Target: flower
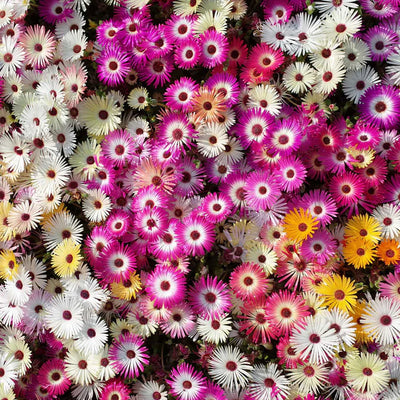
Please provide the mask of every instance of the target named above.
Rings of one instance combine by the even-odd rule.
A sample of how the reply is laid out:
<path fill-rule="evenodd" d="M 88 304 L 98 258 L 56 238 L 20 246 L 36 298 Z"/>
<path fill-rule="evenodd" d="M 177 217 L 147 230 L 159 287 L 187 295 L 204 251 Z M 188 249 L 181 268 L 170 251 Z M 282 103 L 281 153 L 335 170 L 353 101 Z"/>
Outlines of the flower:
<path fill-rule="evenodd" d="M 138 376 L 140 372 L 144 370 L 144 366 L 149 364 L 148 356 L 146 352 L 147 348 L 143 346 L 144 342 L 143 339 L 133 334 L 120 335 L 120 336 L 116 341 L 115 339 L 110 348 L 110 359 L 117 373 L 121 373 L 124 378 L 133 378 Z"/>
<path fill-rule="evenodd" d="M 76 270 L 78 266 L 82 259 L 80 255 L 80 245 L 78 244 L 70 238 L 64 240 L 53 250 L 52 259 L 52 266 L 54 270 L 58 275 L 63 277 L 72 275 Z"/>
<path fill-rule="evenodd" d="M 316 316 L 311 316 L 305 317 L 302 325 L 295 328 L 292 336 L 291 337 L 291 342 L 296 351 L 300 353 L 301 359 L 313 363 L 321 364 L 328 361 L 333 355 L 338 346 L 338 339 L 335 334 L 335 330 L 328 326 L 326 326 L 325 320 L 321 314 L 317 314 Z"/>
<path fill-rule="evenodd" d="M 231 390 L 238 390 L 246 386 L 251 375 L 253 368 L 243 353 L 241 353 L 238 349 L 231 346 L 218 346 L 213 352 L 209 362 L 209 375 L 223 388 Z"/>
<path fill-rule="evenodd" d="M 357 238 L 346 241 L 343 250 L 343 255 L 347 262 L 348 262 L 358 269 L 360 268 L 364 268 L 373 261 L 376 256 L 376 251 L 375 246 L 373 242 L 367 241 L 362 238 Z"/>
<path fill-rule="evenodd" d="M 356 295 L 357 291 L 355 286 L 353 282 L 350 278 L 336 274 L 325 278 L 322 284 L 317 287 L 316 291 L 323 296 L 324 302 L 330 309 L 338 308 L 344 311 L 352 311 L 354 306 L 356 305 L 357 298 Z"/>
<path fill-rule="evenodd" d="M 262 295 L 265 291 L 267 284 L 266 276 L 263 270 L 259 265 L 252 263 L 244 263 L 239 266 L 231 273 L 230 280 L 230 285 L 235 292 L 237 296 L 244 300 L 257 298 Z"/>
<path fill-rule="evenodd" d="M 318 223 L 316 219 L 312 217 L 309 211 L 302 208 L 298 208 L 300 209 L 295 209 L 286 215 L 284 222 L 285 222 L 284 228 L 287 236 L 297 242 L 301 242 L 309 237 L 312 237 L 316 229 Z"/>
<path fill-rule="evenodd" d="M 385 363 L 380 359 L 378 355 L 370 353 L 362 353 L 358 356 L 356 356 L 349 359 L 346 365 L 346 375 L 350 384 L 354 389 L 362 391 L 367 391 L 372 394 L 380 393 L 387 385 L 390 377 L 389 372 L 385 367 Z"/>
<path fill-rule="evenodd" d="M 400 305 L 396 302 L 389 298 L 378 298 L 370 301 L 364 311 L 364 314 L 361 321 L 364 325 L 364 330 L 382 345 L 391 345 L 395 343 L 400 335 L 400 319 L 399 315 L 400 309 Z"/>
<path fill-rule="evenodd" d="M 175 368 L 173 368 L 170 374 L 170 378 L 165 381 L 170 385 L 172 395 L 177 396 L 177 399 L 182 400 L 197 400 L 201 398 L 206 388 L 205 386 L 206 378 L 199 372 L 195 371 L 192 365 L 186 363 L 182 363 Z"/>

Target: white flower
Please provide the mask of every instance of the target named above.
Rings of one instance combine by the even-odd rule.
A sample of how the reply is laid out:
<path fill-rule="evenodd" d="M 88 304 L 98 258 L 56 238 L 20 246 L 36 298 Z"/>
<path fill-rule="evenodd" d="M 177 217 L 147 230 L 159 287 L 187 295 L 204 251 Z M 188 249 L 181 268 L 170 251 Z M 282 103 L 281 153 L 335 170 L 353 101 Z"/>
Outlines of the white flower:
<path fill-rule="evenodd" d="M 369 334 L 381 345 L 391 345 L 396 344 L 400 336 L 400 304 L 392 299 L 386 297 L 378 298 L 369 301 L 364 311 L 364 314 L 361 318 L 361 322 L 364 324 L 363 329 Z"/>
<path fill-rule="evenodd" d="M 81 303 L 72 298 L 67 298 L 62 295 L 58 295 L 53 297 L 53 298 L 46 308 L 45 313 L 45 322 L 47 326 L 56 336 L 69 339 L 79 333 L 83 326 L 83 321 L 82 317 L 83 313 L 83 308 Z"/>
<path fill-rule="evenodd" d="M 98 189 L 96 190 L 89 190 L 87 197 L 83 199 L 83 210 L 85 217 L 89 219 L 92 222 L 100 222 L 105 220 L 110 212 L 112 206 L 111 201 L 102 191 Z"/>
<path fill-rule="evenodd" d="M 85 317 L 83 322 L 83 326 L 80 332 L 76 335 L 75 346 L 78 351 L 85 355 L 98 354 L 102 350 L 108 339 L 108 331 L 106 323 L 94 314 Z"/>
<path fill-rule="evenodd" d="M 375 70 L 371 67 L 366 65 L 356 70 L 351 70 L 347 71 L 346 75 L 343 81 L 343 91 L 348 99 L 358 104 L 361 97 L 368 88 L 380 82 L 379 76 Z"/>
<path fill-rule="evenodd" d="M 289 381 L 278 368 L 277 364 L 270 363 L 265 366 L 261 365 L 255 365 L 250 378 L 250 382 L 248 386 L 248 393 L 256 399 L 263 400 L 283 400 L 287 399 L 289 388 Z"/>
<path fill-rule="evenodd" d="M 223 151 L 225 147 L 228 143 L 228 136 L 225 128 L 223 125 L 216 123 L 207 123 L 200 128 L 198 138 L 196 139 L 199 152 L 203 155 L 208 158 L 216 157 Z"/>
<path fill-rule="evenodd" d="M 231 346 L 220 346 L 214 350 L 209 362 L 209 375 L 223 388 L 231 390 L 238 390 L 247 386 L 253 367 L 243 353 L 241 353 L 238 349 Z"/>
<path fill-rule="evenodd" d="M 197 330 L 201 338 L 206 341 L 217 344 L 225 342 L 232 328 L 232 319 L 226 314 L 222 314 L 221 316 L 212 318 L 210 317 L 203 318 L 198 316 L 197 323 Z"/>
<path fill-rule="evenodd" d="M 334 354 L 338 347 L 339 342 L 338 338 L 335 334 L 335 330 L 327 324 L 323 314 L 318 314 L 314 316 L 309 316 L 304 319 L 304 325 L 296 328 L 291 338 L 291 342 L 296 351 L 300 354 L 303 360 L 309 359 L 310 363 L 320 363 L 327 362 Z"/>
<path fill-rule="evenodd" d="M 16 361 L 11 358 L 7 352 L 3 353 L 3 351 L 0 355 L 0 386 L 7 390 L 13 388 L 15 384 L 14 381 L 17 380 L 17 373 L 19 366 Z"/>
<path fill-rule="evenodd" d="M 395 239 L 399 238 L 400 234 L 400 208 L 395 204 L 388 203 L 377 206 L 373 212 L 372 215 L 379 223 L 381 230 L 382 237 L 388 239 Z"/>

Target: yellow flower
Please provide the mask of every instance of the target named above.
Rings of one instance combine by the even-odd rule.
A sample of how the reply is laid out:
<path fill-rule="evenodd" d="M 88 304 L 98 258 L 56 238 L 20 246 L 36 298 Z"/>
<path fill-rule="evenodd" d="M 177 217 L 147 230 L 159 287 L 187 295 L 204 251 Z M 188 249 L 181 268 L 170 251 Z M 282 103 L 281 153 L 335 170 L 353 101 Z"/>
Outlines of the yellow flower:
<path fill-rule="evenodd" d="M 0 240 L 3 241 L 7 241 L 11 239 L 15 236 L 15 231 L 9 226 L 7 218 L 9 215 L 9 213 L 13 207 L 13 203 L 6 202 L 2 201 L 4 202 L 0 202 Z"/>
<path fill-rule="evenodd" d="M 376 256 L 376 251 L 374 243 L 365 240 L 361 238 L 357 238 L 346 241 L 343 250 L 343 255 L 346 261 L 352 265 L 357 269 L 364 268 L 373 261 Z"/>
<path fill-rule="evenodd" d="M 120 283 L 115 282 L 111 284 L 111 290 L 113 295 L 121 299 L 128 300 L 135 299 L 138 292 L 142 287 L 140 277 L 134 273 L 132 273 L 127 280 Z"/>
<path fill-rule="evenodd" d="M 284 221 L 285 224 L 284 227 L 287 237 L 296 241 L 297 242 L 301 242 L 309 237 L 312 237 L 314 233 L 317 228 L 318 222 L 316 218 L 313 218 L 308 210 L 305 211 L 302 207 L 298 209 L 294 209 L 287 214 Z"/>
<path fill-rule="evenodd" d="M 356 304 L 357 300 L 357 296 L 356 295 L 357 291 L 355 287 L 353 282 L 350 278 L 336 274 L 333 275 L 325 279 L 324 279 L 323 283 L 316 288 L 316 292 L 320 294 L 324 297 L 324 304 L 331 309 L 336 307 L 346 312 L 351 311 Z"/>
<path fill-rule="evenodd" d="M 400 259 L 400 247 L 399 249 L 400 244 L 395 240 L 384 239 L 379 245 L 377 249 L 377 254 L 380 259 L 387 265 L 396 264 Z"/>
<path fill-rule="evenodd" d="M 364 343 L 365 344 L 371 342 L 372 340 L 371 336 L 366 332 L 364 328 L 364 324 L 361 321 L 361 317 L 363 317 L 366 306 L 366 304 L 365 300 L 359 300 L 358 302 L 357 300 L 355 307 L 353 307 L 353 310 L 349 313 L 353 320 L 356 324 L 356 341 L 360 343 Z"/>
<path fill-rule="evenodd" d="M 80 252 L 80 245 L 70 238 L 64 240 L 54 249 L 51 262 L 52 266 L 57 274 L 62 277 L 71 276 L 77 269 L 82 259 Z"/>
<path fill-rule="evenodd" d="M 344 231 L 344 235 L 346 239 L 350 239 L 361 238 L 367 241 L 371 241 L 375 244 L 377 244 L 381 236 L 381 231 L 379 222 L 374 218 L 367 214 L 356 216 L 349 220 Z"/>
<path fill-rule="evenodd" d="M 350 147 L 347 149 L 350 154 L 356 161 L 351 163 L 353 166 L 357 168 L 364 168 L 366 167 L 374 160 L 375 156 L 375 152 L 373 149 L 367 148 L 369 149 L 364 149 L 362 150 L 355 147 Z"/>
<path fill-rule="evenodd" d="M 14 253 L 10 250 L 3 250 L 0 254 L 0 278 L 5 279 L 9 279 L 13 277 L 18 271 L 19 266 L 16 261 L 16 259 Z"/>

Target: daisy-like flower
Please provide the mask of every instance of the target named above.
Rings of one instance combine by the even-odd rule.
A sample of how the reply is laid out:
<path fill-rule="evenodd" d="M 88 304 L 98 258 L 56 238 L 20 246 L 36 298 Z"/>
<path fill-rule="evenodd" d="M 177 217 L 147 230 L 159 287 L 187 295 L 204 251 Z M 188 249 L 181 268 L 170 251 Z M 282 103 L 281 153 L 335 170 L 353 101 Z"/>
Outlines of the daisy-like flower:
<path fill-rule="evenodd" d="M 298 389 L 296 394 L 300 393 L 305 396 L 311 393 L 317 394 L 325 385 L 328 381 L 328 371 L 327 367 L 317 364 L 308 362 L 301 365 L 297 365 L 296 368 L 290 369 L 288 372 L 288 377 L 290 381 L 294 385 L 296 385 Z M 315 399 L 311 396 L 311 400 Z M 308 397 L 304 397 L 305 400 Z"/>
<path fill-rule="evenodd" d="M 22 306 L 27 303 L 31 294 L 32 290 L 32 283 L 30 278 L 28 272 L 21 268 L 21 269 L 10 278 L 6 280 L 4 288 L 8 299 L 11 303 L 17 306 Z"/>
<path fill-rule="evenodd" d="M 167 400 L 168 393 L 165 389 L 165 384 L 160 384 L 153 380 L 149 381 L 145 381 L 142 385 L 142 383 L 138 385 L 136 398 L 139 400 L 152 400 L 157 397 L 161 400 Z"/>
<path fill-rule="evenodd" d="M 119 166 L 124 166 L 126 163 L 131 161 L 133 156 L 134 150 L 134 142 L 131 136 L 127 131 L 123 130 L 115 130 L 117 131 L 110 132 L 102 143 L 102 151 L 105 157 L 113 162 L 114 165 Z"/>
<path fill-rule="evenodd" d="M 278 335 L 280 336 L 289 334 L 293 328 L 298 324 L 300 324 L 304 317 L 308 316 L 308 307 L 306 306 L 304 301 L 301 297 L 287 291 L 281 291 L 272 294 L 267 300 L 267 308 L 270 321 L 279 332 Z"/>
<path fill-rule="evenodd" d="M 371 241 L 372 243 L 377 244 L 380 239 L 381 235 L 379 222 L 372 217 L 367 214 L 354 216 L 350 219 L 346 225 L 344 233 L 345 239 L 349 239 L 362 238 L 367 241 Z"/>
<path fill-rule="evenodd" d="M 390 298 L 398 303 L 400 299 L 400 275 L 397 273 L 392 273 L 387 276 L 386 276 L 384 280 L 380 282 L 379 287 L 381 295 Z"/>
<path fill-rule="evenodd" d="M 356 304 L 357 298 L 356 294 L 357 290 L 353 282 L 350 278 L 336 274 L 334 274 L 326 278 L 323 281 L 317 288 L 316 290 L 318 294 L 322 295 L 323 300 L 325 305 L 327 305 L 330 309 L 337 308 L 346 311 L 351 311 Z"/>
<path fill-rule="evenodd" d="M 79 104 L 79 119 L 86 127 L 91 135 L 98 136 L 105 136 L 111 131 L 113 131 L 117 129 L 120 122 L 120 110 L 115 103 L 115 102 L 110 96 L 106 97 L 101 97 L 94 95 L 87 98 Z"/>
<path fill-rule="evenodd" d="M 62 58 L 69 61 L 77 61 L 82 57 L 87 46 L 87 39 L 82 29 L 73 30 L 68 32 L 62 36 L 60 42 L 58 46 L 58 50 L 60 53 Z"/>
<path fill-rule="evenodd" d="M 41 367 L 38 373 L 38 382 L 41 386 L 45 388 L 51 396 L 56 396 L 64 394 L 68 389 L 71 383 L 65 372 L 65 365 L 63 360 L 57 358 L 53 358 L 46 361 Z"/>
<path fill-rule="evenodd" d="M 286 67 L 283 77 L 283 81 L 288 90 L 293 93 L 297 94 L 302 93 L 308 90 L 315 84 L 316 80 L 316 70 L 308 64 L 304 62 L 296 62 Z"/>
<path fill-rule="evenodd" d="M 257 211 L 264 210 L 267 208 L 271 208 L 278 198 L 280 194 L 279 188 L 279 184 L 275 177 L 269 172 L 261 172 L 253 172 L 248 175 L 246 182 L 243 188 L 244 192 L 244 197 L 248 206 Z"/>
<path fill-rule="evenodd" d="M 373 300 L 369 301 L 367 306 L 364 311 L 361 321 L 364 325 L 365 331 L 373 337 L 376 341 L 382 345 L 392 345 L 397 342 L 400 335 L 400 304 L 397 302 L 387 297 L 378 297 Z"/>
<path fill-rule="evenodd" d="M 160 57 L 154 58 L 148 61 L 139 71 L 139 77 L 144 80 L 147 84 L 152 85 L 155 87 L 164 86 L 170 79 L 171 73 L 173 69 L 173 62 L 171 56 Z"/>
<path fill-rule="evenodd" d="M 157 265 L 153 272 L 146 278 L 146 291 L 157 307 L 167 306 L 167 307 L 173 304 L 177 304 L 183 300 L 185 293 L 184 294 L 185 277 L 181 272 L 166 265 Z"/>
<path fill-rule="evenodd" d="M 144 366 L 149 364 L 149 357 L 147 353 L 147 349 L 144 345 L 143 339 L 133 334 L 129 333 L 130 334 L 121 335 L 118 339 L 114 341 L 110 347 L 109 354 L 110 359 L 117 373 L 119 373 L 125 378 L 133 378 L 138 377 L 140 373 L 144 370 Z"/>
<path fill-rule="evenodd" d="M 378 85 L 380 84 L 369 87 L 360 98 L 359 109 L 360 115 L 363 120 L 384 129 L 395 129 L 398 125 L 400 119 L 399 115 L 400 105 L 400 99 L 397 88 L 393 86 L 383 85 Z"/>
<path fill-rule="evenodd" d="M 301 139 L 301 129 L 300 125 L 297 121 L 293 119 L 289 120 L 277 120 L 271 127 L 270 134 L 266 142 L 271 145 L 272 149 L 276 150 L 279 154 L 283 156 L 287 156 L 293 153 L 299 148 Z"/>
<path fill-rule="evenodd" d="M 109 244 L 101 253 L 99 260 L 95 265 L 95 271 L 98 278 L 107 283 L 117 282 L 121 282 L 127 279 L 136 267 L 136 261 L 135 254 L 133 249 L 118 242 Z"/>
<path fill-rule="evenodd" d="M 341 42 L 345 42 L 349 38 L 353 37 L 360 29 L 362 24 L 362 20 L 360 15 L 354 10 L 344 7 L 340 7 L 335 9 L 327 15 L 326 19 L 322 22 L 321 32 L 327 36 L 335 39 Z"/>
<path fill-rule="evenodd" d="M 231 346 L 218 346 L 213 352 L 209 362 L 209 374 L 221 387 L 230 390 L 238 390 L 247 386 L 253 368 L 244 354 L 239 351 L 239 349 Z"/>
<path fill-rule="evenodd" d="M 339 207 L 345 206 L 348 207 L 355 207 L 357 203 L 361 198 L 364 187 L 364 183 L 359 177 L 354 174 L 350 172 L 346 172 L 339 176 L 335 176 L 331 179 L 329 187 L 329 191 Z"/>
<path fill-rule="evenodd" d="M 34 67 L 42 68 L 46 66 L 49 62 L 54 52 L 56 43 L 54 38 L 50 31 L 46 31 L 44 26 L 37 25 L 27 28 L 26 32 L 21 35 L 20 39 L 20 43 L 26 53 L 26 61 Z"/>
<path fill-rule="evenodd" d="M 228 136 L 224 126 L 220 124 L 215 123 L 207 123 L 202 126 L 199 130 L 198 138 L 196 138 L 197 146 L 199 153 L 206 157 L 210 158 L 218 156 L 225 148 L 228 143 Z"/>
<path fill-rule="evenodd" d="M 104 221 L 107 217 L 111 210 L 111 202 L 110 198 L 103 193 L 100 189 L 88 191 L 88 196 L 83 199 L 83 204 L 82 206 L 84 214 L 90 221 L 95 222 L 99 222 Z"/>
<path fill-rule="evenodd" d="M 265 43 L 261 43 L 254 46 L 249 56 L 247 63 L 248 67 L 255 68 L 258 72 L 262 74 L 267 78 L 271 77 L 274 70 L 278 69 L 283 62 L 284 58 L 282 51 L 273 49 Z"/>
<path fill-rule="evenodd" d="M 7 220 L 9 227 L 15 231 L 15 232 L 20 234 L 35 228 L 38 224 L 41 218 L 42 218 L 41 214 L 42 210 L 40 205 L 38 203 L 27 200 L 15 205 L 10 211 L 8 215 Z"/>
<path fill-rule="evenodd" d="M 46 306 L 44 318 L 47 328 L 51 330 L 57 336 L 67 339 L 74 337 L 83 327 L 83 321 L 82 317 L 83 313 L 83 309 L 80 303 L 75 301 L 77 300 L 69 297 L 69 299 L 62 295 L 58 295 L 53 297 L 50 303 Z"/>
<path fill-rule="evenodd" d="M 258 264 L 248 263 L 243 263 L 243 264 L 235 268 L 230 277 L 230 285 L 234 291 L 237 296 L 244 300 L 249 299 L 254 299 L 260 297 L 265 292 L 267 285 L 267 280 L 264 272 L 262 268 Z"/>
<path fill-rule="evenodd" d="M 327 311 L 323 310 L 322 312 L 331 328 L 335 329 L 335 333 L 338 338 L 340 346 L 344 349 L 348 346 L 350 347 L 354 345 L 355 341 L 355 330 L 356 332 L 355 324 L 351 316 L 346 312 L 337 308 L 333 308 L 332 310 Z"/>
<path fill-rule="evenodd" d="M 400 243 L 395 240 L 385 239 L 378 245 L 377 252 L 377 256 L 387 265 L 397 264 L 400 260 Z"/>
<path fill-rule="evenodd" d="M 199 36 L 199 42 L 201 50 L 201 63 L 207 68 L 211 68 L 223 63 L 227 57 L 228 49 L 229 45 L 226 37 L 221 33 L 214 30 L 208 30 Z"/>
<path fill-rule="evenodd" d="M 193 256 L 201 256 L 212 249 L 215 238 L 214 226 L 204 218 L 190 215 L 183 219 L 178 236 L 186 251 Z"/>
<path fill-rule="evenodd" d="M 293 346 L 300 354 L 301 359 L 306 360 L 312 363 L 316 363 L 320 364 L 326 362 L 333 356 L 338 346 L 339 342 L 334 329 L 327 325 L 325 319 L 321 313 L 314 316 L 305 317 L 304 321 L 304 326 L 296 327 L 291 337 L 291 342 Z"/>
<path fill-rule="evenodd" d="M 219 317 L 213 318 L 208 317 L 204 318 L 199 317 L 197 320 L 197 330 L 199 334 L 202 339 L 208 342 L 217 344 L 225 342 L 232 328 L 231 326 L 232 322 L 231 318 L 228 315 L 224 314 Z"/>
<path fill-rule="evenodd" d="M 0 385 L 6 390 L 12 389 L 16 383 L 13 381 L 17 380 L 18 365 L 16 361 L 6 353 L 2 353 L 0 356 L 0 369 L 2 372 L 0 379 Z"/>
<path fill-rule="evenodd" d="M 184 362 L 175 368 L 173 368 L 170 374 L 170 378 L 165 381 L 170 385 L 171 389 L 171 394 L 177 397 L 178 400 L 201 400 L 206 388 L 206 379 L 202 373 L 195 370 L 192 365 L 188 364 Z"/>
<path fill-rule="evenodd" d="M 130 388 L 119 378 L 115 379 L 109 380 L 107 384 L 102 388 L 100 397 L 98 398 L 101 400 L 111 400 L 115 399 L 122 400 L 129 400 Z"/>
<path fill-rule="evenodd" d="M 271 126 L 274 120 L 270 114 L 266 111 L 261 108 L 253 108 L 244 112 L 240 118 L 237 127 L 237 132 L 240 141 L 244 148 L 248 148 L 254 141 L 258 143 L 263 142 L 270 132 Z"/>
<path fill-rule="evenodd" d="M 201 49 L 197 39 L 193 38 L 188 38 L 183 41 L 179 45 L 175 50 L 174 56 L 174 60 L 176 65 L 183 69 L 190 69 L 196 66 L 200 59 Z"/>
<path fill-rule="evenodd" d="M 22 66 L 25 56 L 25 52 L 24 50 L 13 37 L 5 36 L 2 40 L 2 46 L 0 46 L 0 72 L 1 76 L 8 76 L 18 68 Z"/>
<path fill-rule="evenodd" d="M 82 328 L 80 332 L 76 335 L 75 346 L 77 350 L 86 355 L 94 354 L 98 354 L 103 348 L 107 341 L 108 337 L 107 333 L 108 331 L 106 323 L 101 319 L 92 315 L 84 318 L 84 323 Z"/>
<path fill-rule="evenodd" d="M 140 110 L 145 108 L 149 104 L 148 102 L 149 94 L 146 88 L 138 87 L 131 91 L 127 99 L 127 103 L 131 108 Z"/>
<path fill-rule="evenodd" d="M 376 256 L 376 251 L 375 246 L 372 242 L 364 240 L 363 238 L 357 238 L 346 241 L 343 250 L 343 255 L 346 261 L 351 264 L 357 269 L 364 268 L 371 263 Z"/>
<path fill-rule="evenodd" d="M 278 370 L 278 365 L 269 362 L 266 366 L 260 364 L 256 364 L 251 374 L 250 381 L 247 391 L 250 395 L 257 399 L 270 399 L 274 398 L 277 400 L 286 400 L 289 393 L 289 381 L 282 372 Z"/>
<path fill-rule="evenodd" d="M 301 197 L 298 206 L 308 210 L 312 216 L 315 218 L 323 225 L 329 224 L 337 214 L 337 207 L 334 201 L 331 196 L 327 192 L 319 190 L 312 190 Z"/>
<path fill-rule="evenodd" d="M 346 376 L 350 384 L 355 390 L 366 391 L 372 394 L 377 394 L 386 388 L 389 382 L 390 376 L 389 372 L 386 368 L 385 362 L 380 359 L 378 355 L 371 353 L 365 353 L 363 352 L 358 356 L 351 357 L 346 364 Z"/>
<path fill-rule="evenodd" d="M 3 159 L 9 168 L 13 171 L 20 174 L 31 161 L 29 154 L 29 144 L 22 139 L 24 138 L 20 135 L 14 135 L 4 134 L 0 139 L 1 152 Z"/>
<path fill-rule="evenodd" d="M 248 95 L 248 100 L 246 104 L 251 108 L 258 108 L 262 109 L 266 111 L 270 114 L 274 116 L 278 115 L 281 109 L 282 105 L 282 97 L 280 92 L 277 87 L 270 85 L 260 84 L 251 88 Z"/>
<path fill-rule="evenodd" d="M 70 348 L 65 359 L 65 366 L 66 374 L 70 380 L 79 385 L 89 385 L 93 383 L 96 379 L 99 370 L 99 366 L 97 360 L 97 355 L 84 355 L 76 350 L 75 348 Z"/>
<path fill-rule="evenodd" d="M 230 311 L 231 302 L 230 299 L 230 295 L 226 284 L 220 281 L 215 277 L 213 278 L 209 276 L 205 277 L 203 276 L 189 291 L 189 301 L 195 313 L 205 317 L 214 318 Z"/>
<path fill-rule="evenodd" d="M 218 122 L 218 119 L 221 115 L 227 108 L 224 101 L 225 97 L 223 93 L 219 93 L 215 90 L 210 91 L 207 87 L 202 87 L 198 91 L 193 98 L 193 104 L 192 108 L 195 114 L 195 118 L 200 121 L 204 120 L 207 122 Z"/>
<path fill-rule="evenodd" d="M 51 262 L 53 268 L 56 274 L 60 276 L 69 276 L 73 274 L 76 270 L 78 266 L 82 259 L 80 252 L 80 245 L 76 243 L 73 239 L 69 238 L 62 241 L 53 251 Z"/>
<path fill-rule="evenodd" d="M 286 215 L 284 222 L 285 222 L 284 228 L 286 233 L 289 238 L 294 240 L 297 242 L 301 242 L 309 237 L 312 237 L 317 228 L 318 223 L 316 218 L 312 217 L 311 213 L 309 211 L 302 208 L 296 208 Z"/>
<path fill-rule="evenodd" d="M 272 340 L 277 338 L 277 333 L 276 326 L 270 322 L 269 313 L 267 310 L 267 302 L 264 298 L 259 296 L 256 300 L 247 300 L 240 309 L 243 315 L 239 315 L 240 320 L 239 325 L 239 335 L 246 335 L 253 343 L 257 344 L 270 342 Z M 237 299 L 236 295 L 234 298 Z"/>
<path fill-rule="evenodd" d="M 337 249 L 336 239 L 327 231 L 322 229 L 318 229 L 314 234 L 312 238 L 308 238 L 302 243 L 301 250 L 303 256 L 307 259 L 313 260 L 320 264 L 326 263 L 331 257 L 333 257 Z"/>
<path fill-rule="evenodd" d="M 169 311 L 169 315 L 166 319 L 165 317 L 160 324 L 161 329 L 165 334 L 169 335 L 173 338 L 183 338 L 187 336 L 195 327 L 195 317 L 193 313 L 191 308 L 185 303 L 181 303 L 170 307 Z"/>
<path fill-rule="evenodd" d="M 316 77 L 316 83 L 313 89 L 317 93 L 319 93 L 327 95 L 331 93 L 332 91 L 336 89 L 338 84 L 344 80 L 345 70 L 343 64 L 329 64 L 329 65 L 321 67 L 321 69 L 317 72 Z"/>
<path fill-rule="evenodd" d="M 365 92 L 369 88 L 381 82 L 379 76 L 375 70 L 369 66 L 364 66 L 359 69 L 348 71 L 343 81 L 343 90 L 346 96 L 349 100 L 354 102 L 358 104 L 361 97 Z"/>
<path fill-rule="evenodd" d="M 169 86 L 166 90 L 165 93 L 166 104 L 170 107 L 174 109 L 186 112 L 190 110 L 193 104 L 193 98 L 194 94 L 199 88 L 198 84 L 192 79 L 186 77 L 182 77 Z"/>
<path fill-rule="evenodd" d="M 130 60 L 127 53 L 126 53 L 119 48 L 109 47 L 102 51 L 101 55 L 98 57 L 96 61 L 98 65 L 97 71 L 99 75 L 99 79 L 104 83 L 113 87 L 118 85 L 122 83 L 129 72 L 130 66 Z"/>

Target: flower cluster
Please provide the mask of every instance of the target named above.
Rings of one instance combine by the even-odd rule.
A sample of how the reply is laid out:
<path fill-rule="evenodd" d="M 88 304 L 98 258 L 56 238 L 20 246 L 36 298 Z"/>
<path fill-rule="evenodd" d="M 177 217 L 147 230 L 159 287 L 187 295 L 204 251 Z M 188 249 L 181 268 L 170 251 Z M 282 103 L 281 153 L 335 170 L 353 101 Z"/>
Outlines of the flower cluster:
<path fill-rule="evenodd" d="M 155 400 L 398 400 L 400 396 L 400 140 L 400 0 L 38 0 L 0 0 L 0 399 Z"/>

